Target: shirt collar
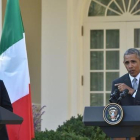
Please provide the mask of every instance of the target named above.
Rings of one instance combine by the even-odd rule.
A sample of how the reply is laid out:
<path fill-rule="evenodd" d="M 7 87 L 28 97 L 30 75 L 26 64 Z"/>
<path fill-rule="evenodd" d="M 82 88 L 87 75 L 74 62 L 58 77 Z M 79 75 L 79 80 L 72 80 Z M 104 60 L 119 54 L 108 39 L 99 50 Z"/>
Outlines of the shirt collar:
<path fill-rule="evenodd" d="M 140 76 L 140 72 L 136 77 L 132 77 L 129 73 L 129 76 L 132 84 L 133 79 L 136 78 L 139 83 Z"/>

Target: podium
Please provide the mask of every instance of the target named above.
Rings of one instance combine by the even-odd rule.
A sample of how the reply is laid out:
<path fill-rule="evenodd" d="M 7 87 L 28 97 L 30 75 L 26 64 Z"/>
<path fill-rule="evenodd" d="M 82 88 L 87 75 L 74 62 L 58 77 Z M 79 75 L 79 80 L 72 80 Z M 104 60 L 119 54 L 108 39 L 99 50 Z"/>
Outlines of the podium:
<path fill-rule="evenodd" d="M 12 112 L 11 112 L 8 110 L 2 107 L 0 107 L 0 125 L 5 124 L 21 124 L 23 122 L 23 118 L 20 117 Z"/>
<path fill-rule="evenodd" d="M 140 106 L 122 106 L 123 111 L 124 113 L 122 121 L 118 124 L 114 125 L 110 125 L 104 121 L 103 116 L 103 111 L 104 107 L 103 106 L 101 107 L 85 107 L 83 118 L 83 123 L 87 126 L 99 126 L 103 131 L 108 136 L 112 138 L 125 138 L 129 139 L 131 137 L 138 137 L 140 134 Z"/>

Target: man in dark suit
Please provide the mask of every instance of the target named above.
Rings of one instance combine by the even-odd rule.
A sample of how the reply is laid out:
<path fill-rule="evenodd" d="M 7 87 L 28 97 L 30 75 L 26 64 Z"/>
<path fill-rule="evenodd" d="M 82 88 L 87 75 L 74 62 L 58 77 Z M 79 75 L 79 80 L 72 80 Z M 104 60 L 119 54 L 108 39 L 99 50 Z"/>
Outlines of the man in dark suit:
<path fill-rule="evenodd" d="M 133 49 L 128 49 L 124 54 L 124 62 L 123 62 L 128 72 L 128 73 L 117 79 L 113 81 L 112 86 L 112 92 L 111 92 L 112 94 L 114 90 L 117 89 L 121 92 L 122 92 L 126 89 L 130 90 L 129 91 L 128 96 L 127 96 L 121 100 L 120 104 L 123 105 L 135 105 L 140 104 L 140 94 L 137 93 L 140 93 L 140 85 L 139 87 L 140 81 L 139 83 L 140 75 L 140 53 L 137 49 L 131 48 Z M 131 86 L 133 86 L 133 79 L 136 78 L 137 80 L 137 89 L 135 89 Z"/>
<path fill-rule="evenodd" d="M 13 110 L 11 102 L 6 89 L 4 84 L 2 80 L 0 80 L 0 106 L 12 112 L 13 112 Z M 7 126 L 3 125 L 1 126 L 0 127 L 0 140 L 9 140 L 7 132 L 6 127 Z"/>
<path fill-rule="evenodd" d="M 124 54 L 124 62 L 123 62 L 128 72 L 128 73 L 113 81 L 112 86 L 112 90 L 111 94 L 116 90 L 114 89 L 118 89 L 120 93 L 124 91 L 126 89 L 128 89 L 128 95 L 120 101 L 120 105 L 140 105 L 140 53 L 137 49 L 131 48 L 132 49 L 128 49 Z M 140 140 L 140 137 L 139 137 L 135 139 L 138 140 Z"/>

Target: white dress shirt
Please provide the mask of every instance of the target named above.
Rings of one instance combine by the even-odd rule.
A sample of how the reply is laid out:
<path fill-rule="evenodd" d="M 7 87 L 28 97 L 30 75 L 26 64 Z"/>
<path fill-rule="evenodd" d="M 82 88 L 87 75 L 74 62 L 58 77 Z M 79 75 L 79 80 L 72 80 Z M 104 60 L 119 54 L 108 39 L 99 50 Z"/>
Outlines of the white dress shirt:
<path fill-rule="evenodd" d="M 136 78 L 138 80 L 136 81 L 138 86 L 139 86 L 140 72 L 136 77 L 132 77 L 129 73 L 130 80 L 132 85 L 133 85 L 133 79 Z M 133 97 L 135 98 L 137 90 L 136 90 L 132 96 Z"/>

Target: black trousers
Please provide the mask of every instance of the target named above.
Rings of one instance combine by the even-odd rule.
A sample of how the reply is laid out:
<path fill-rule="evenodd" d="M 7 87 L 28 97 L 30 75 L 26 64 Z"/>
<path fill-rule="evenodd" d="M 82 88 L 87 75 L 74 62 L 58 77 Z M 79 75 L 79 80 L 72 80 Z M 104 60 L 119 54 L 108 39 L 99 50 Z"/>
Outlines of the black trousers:
<path fill-rule="evenodd" d="M 0 132 L 0 140 L 9 140 L 7 132 L 6 127 L 5 125 L 1 125 Z"/>
<path fill-rule="evenodd" d="M 135 140 L 140 140 L 140 136 L 135 138 L 137 139 Z"/>

